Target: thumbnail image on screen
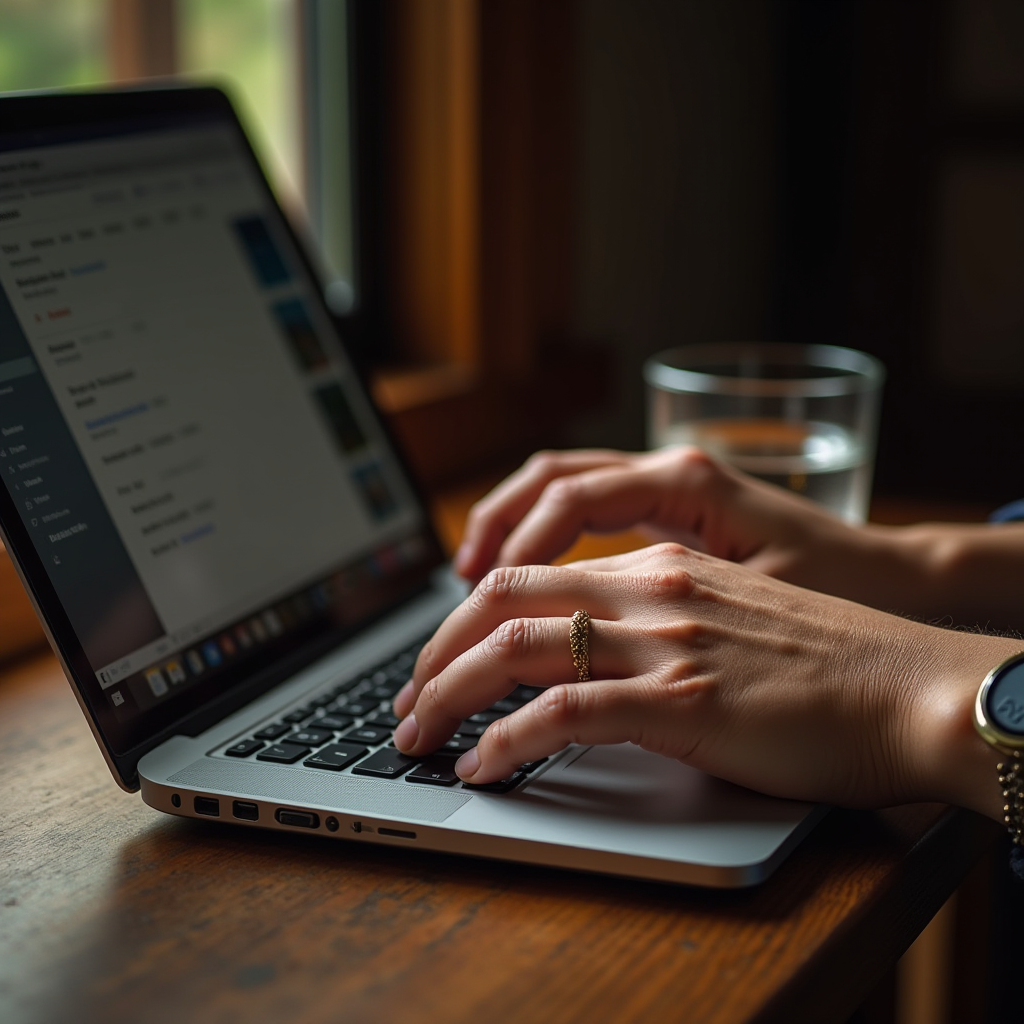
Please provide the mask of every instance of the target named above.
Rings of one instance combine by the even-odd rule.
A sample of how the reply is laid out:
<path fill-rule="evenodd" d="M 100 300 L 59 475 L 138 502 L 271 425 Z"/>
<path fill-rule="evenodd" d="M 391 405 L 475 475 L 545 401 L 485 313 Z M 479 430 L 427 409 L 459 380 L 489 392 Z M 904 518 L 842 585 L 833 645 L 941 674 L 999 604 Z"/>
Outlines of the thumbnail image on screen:
<path fill-rule="evenodd" d="M 324 368 L 329 365 L 329 360 L 320 343 L 303 302 L 298 299 L 290 299 L 273 305 L 273 312 L 276 320 L 289 343 L 289 347 L 303 369 L 310 371 Z"/>
<path fill-rule="evenodd" d="M 366 447 L 367 439 L 355 417 L 347 400 L 339 384 L 332 383 L 316 389 L 315 396 L 331 428 L 333 436 L 343 453 L 351 454 Z"/>
<path fill-rule="evenodd" d="M 358 490 L 374 518 L 378 520 L 384 519 L 397 510 L 398 505 L 388 485 L 380 466 L 376 461 L 353 470 L 352 476 Z"/>

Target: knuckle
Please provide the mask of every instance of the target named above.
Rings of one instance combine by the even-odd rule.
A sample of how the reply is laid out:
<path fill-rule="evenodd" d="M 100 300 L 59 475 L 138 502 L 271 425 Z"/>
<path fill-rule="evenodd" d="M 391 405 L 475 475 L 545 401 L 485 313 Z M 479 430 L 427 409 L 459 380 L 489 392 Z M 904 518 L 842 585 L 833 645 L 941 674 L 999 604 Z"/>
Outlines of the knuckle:
<path fill-rule="evenodd" d="M 572 686 L 558 685 L 546 690 L 535 699 L 538 712 L 556 728 L 564 729 L 572 726 L 582 714 L 581 690 Z"/>
<path fill-rule="evenodd" d="M 728 468 L 700 448 L 687 448 L 680 450 L 677 454 L 676 474 L 686 478 L 692 486 L 709 494 L 721 495 L 733 484 L 733 476 Z"/>
<path fill-rule="evenodd" d="M 532 631 L 532 626 L 528 619 L 521 618 L 514 618 L 503 623 L 488 636 L 487 644 L 491 654 L 502 660 L 512 660 L 524 655 L 528 648 Z"/>
<path fill-rule="evenodd" d="M 641 581 L 648 595 L 655 598 L 684 599 L 692 596 L 695 588 L 692 573 L 678 566 L 670 566 L 665 568 L 650 570 L 642 574 Z M 679 555 L 687 550 L 681 545 L 671 543 L 658 546 L 662 555 Z"/>
<path fill-rule="evenodd" d="M 717 468 L 717 462 L 701 448 L 690 446 L 679 448 L 675 454 L 677 472 L 689 475 L 710 476 Z"/>
<path fill-rule="evenodd" d="M 581 495 L 582 487 L 580 478 L 576 476 L 562 476 L 548 483 L 545 488 L 542 499 L 546 504 L 562 507 L 572 506 L 577 503 Z"/>
<path fill-rule="evenodd" d="M 488 608 L 499 606 L 513 596 L 524 580 L 525 573 L 521 567 L 502 566 L 491 570 L 476 587 L 470 597 L 470 607 L 476 613 Z"/>
<path fill-rule="evenodd" d="M 560 461 L 557 453 L 552 450 L 539 450 L 531 455 L 524 464 L 523 468 L 528 471 L 539 476 L 546 476 L 556 471 Z"/>
<path fill-rule="evenodd" d="M 712 699 L 716 688 L 713 680 L 701 671 L 698 665 L 688 659 L 677 659 L 655 674 L 653 681 L 660 699 L 692 709 L 696 706 L 702 706 Z"/>
<path fill-rule="evenodd" d="M 418 663 L 424 674 L 429 678 L 431 678 L 437 675 L 438 667 L 437 650 L 435 641 L 431 638 L 422 648 L 418 657 Z"/>
<path fill-rule="evenodd" d="M 673 646 L 681 646 L 685 648 L 701 648 L 707 645 L 708 639 L 708 631 L 704 624 L 691 620 L 680 620 L 668 622 L 657 623 L 649 627 L 648 635 L 661 640 Z"/>
<path fill-rule="evenodd" d="M 438 680 L 433 678 L 426 683 L 421 692 L 420 699 L 425 705 L 428 710 L 443 713 L 445 705 L 445 701 L 443 692 Z"/>
<path fill-rule="evenodd" d="M 475 503 L 470 509 L 466 518 L 466 532 L 477 526 L 485 517 L 486 513 L 490 510 L 483 500 Z"/>
<path fill-rule="evenodd" d="M 513 731 L 508 718 L 502 718 L 491 724 L 486 733 L 489 744 L 498 755 L 507 757 L 511 752 L 513 745 Z"/>

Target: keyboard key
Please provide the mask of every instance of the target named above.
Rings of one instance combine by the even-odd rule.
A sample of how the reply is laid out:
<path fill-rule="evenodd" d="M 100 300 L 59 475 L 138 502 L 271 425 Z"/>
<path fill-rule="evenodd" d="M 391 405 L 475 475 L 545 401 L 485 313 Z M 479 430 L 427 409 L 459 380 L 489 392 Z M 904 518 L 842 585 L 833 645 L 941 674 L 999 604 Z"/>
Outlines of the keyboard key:
<path fill-rule="evenodd" d="M 519 685 L 513 693 L 513 696 L 519 699 L 524 703 L 528 702 L 536 697 L 543 692 L 543 688 L 521 685 Z"/>
<path fill-rule="evenodd" d="M 358 679 L 356 678 L 352 678 L 335 685 L 329 692 L 329 694 L 336 698 L 350 691 L 355 686 Z"/>
<path fill-rule="evenodd" d="M 527 773 L 531 773 L 547 762 L 549 758 L 546 757 L 530 762 L 522 766 L 522 770 Z"/>
<path fill-rule="evenodd" d="M 356 760 L 364 756 L 368 748 L 352 744 L 338 743 L 327 746 L 303 762 L 304 766 L 336 771 L 340 771 Z"/>
<path fill-rule="evenodd" d="M 465 753 L 477 745 L 477 737 L 472 737 L 457 735 L 449 739 L 442 747 L 440 751 L 459 754 Z"/>
<path fill-rule="evenodd" d="M 495 701 L 491 706 L 491 710 L 504 714 L 508 714 L 522 707 L 527 702 L 512 696 Z"/>
<path fill-rule="evenodd" d="M 397 778 L 407 771 L 417 763 L 416 759 L 407 757 L 394 748 L 388 747 L 378 751 L 357 765 L 352 770 L 354 774 L 364 775 L 385 778 Z"/>
<path fill-rule="evenodd" d="M 418 765 L 406 775 L 406 781 L 432 785 L 449 786 L 453 785 L 459 781 L 454 769 L 456 759 L 449 756 L 433 756 Z"/>
<path fill-rule="evenodd" d="M 486 710 L 474 714 L 469 717 L 467 721 L 474 724 L 481 724 L 485 726 L 490 724 L 494 721 L 504 716 L 501 712 L 494 710 Z"/>
<path fill-rule="evenodd" d="M 389 700 L 395 696 L 405 683 L 405 679 L 400 680 L 386 681 L 382 683 L 374 685 L 369 691 L 368 696 L 376 699 L 380 701 L 385 700 Z"/>
<path fill-rule="evenodd" d="M 487 724 L 481 723 L 476 723 L 466 719 L 459 728 L 459 735 L 476 737 L 477 738 L 483 735 L 487 728 Z"/>
<path fill-rule="evenodd" d="M 340 731 L 348 728 L 354 723 L 354 719 L 347 715 L 333 714 L 329 714 L 310 720 L 309 727 L 317 729 L 329 729 L 335 731 Z"/>
<path fill-rule="evenodd" d="M 282 721 L 291 724 L 297 724 L 303 722 L 313 714 L 312 709 L 308 709 L 302 708 L 283 716 Z"/>
<path fill-rule="evenodd" d="M 379 711 L 365 719 L 368 724 L 378 725 L 392 729 L 396 728 L 400 720 L 391 711 Z"/>
<path fill-rule="evenodd" d="M 334 695 L 331 693 L 326 693 L 320 695 L 309 702 L 310 706 L 314 708 L 320 708 L 325 706 L 334 700 Z"/>
<path fill-rule="evenodd" d="M 332 707 L 341 712 L 356 717 L 362 717 L 377 710 L 380 704 L 380 700 L 366 700 L 354 699 L 345 703 L 339 703 Z"/>
<path fill-rule="evenodd" d="M 375 744 L 385 742 L 391 735 L 392 730 L 386 727 L 373 725 L 366 725 L 352 730 L 344 734 L 340 739 L 348 741 L 357 741 L 368 744 Z"/>
<path fill-rule="evenodd" d="M 309 747 L 284 742 L 268 747 L 257 755 L 258 760 L 289 764 L 296 762 L 310 753 Z"/>
<path fill-rule="evenodd" d="M 264 746 L 265 744 L 256 739 L 245 739 L 226 749 L 225 753 L 230 756 L 237 757 L 247 757 Z"/>
<path fill-rule="evenodd" d="M 510 776 L 506 778 L 495 782 L 484 784 L 477 784 L 463 783 L 463 788 L 485 792 L 498 793 L 504 793 L 509 791 L 519 785 L 526 778 L 526 774 L 523 770 L 518 770 Z"/>
<path fill-rule="evenodd" d="M 274 723 L 263 728 L 257 731 L 254 735 L 257 739 L 270 740 L 275 740 L 290 731 L 290 725 L 281 723 Z"/>
<path fill-rule="evenodd" d="M 302 744 L 314 747 L 319 746 L 328 741 L 333 739 L 333 730 L 309 727 L 287 737 L 288 742 Z"/>

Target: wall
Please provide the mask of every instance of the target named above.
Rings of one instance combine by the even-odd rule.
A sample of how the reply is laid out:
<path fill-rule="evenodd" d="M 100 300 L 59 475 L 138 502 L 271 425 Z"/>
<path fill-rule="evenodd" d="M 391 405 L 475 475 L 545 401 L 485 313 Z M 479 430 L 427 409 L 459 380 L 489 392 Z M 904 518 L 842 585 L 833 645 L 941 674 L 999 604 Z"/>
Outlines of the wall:
<path fill-rule="evenodd" d="M 578 7 L 579 173 L 575 299 L 576 333 L 590 344 L 605 347 L 611 356 L 612 401 L 577 423 L 572 442 L 639 448 L 643 443 L 642 363 L 651 353 L 679 343 L 765 337 L 771 312 L 776 199 L 776 47 L 772 5 L 756 0 L 632 0 L 582 0 Z"/>

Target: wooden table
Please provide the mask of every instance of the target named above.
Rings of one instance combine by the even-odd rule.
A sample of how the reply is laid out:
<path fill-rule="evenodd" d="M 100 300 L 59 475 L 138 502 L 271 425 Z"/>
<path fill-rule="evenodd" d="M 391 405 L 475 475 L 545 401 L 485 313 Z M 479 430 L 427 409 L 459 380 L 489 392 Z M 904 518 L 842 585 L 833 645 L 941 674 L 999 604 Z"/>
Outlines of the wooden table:
<path fill-rule="evenodd" d="M 115 787 L 54 658 L 39 653 L 0 670 L 0 1020 L 42 1022 L 357 1021 L 496 1024 L 589 1021 L 845 1021 L 998 835 L 996 825 L 967 812 L 926 804 L 873 813 L 831 812 L 769 882 L 750 891 L 713 892 L 252 830 L 162 816 Z"/>

